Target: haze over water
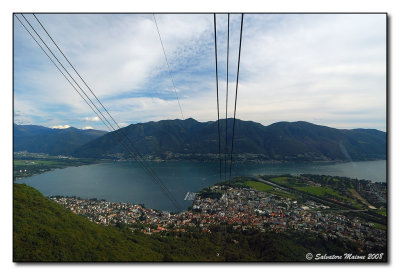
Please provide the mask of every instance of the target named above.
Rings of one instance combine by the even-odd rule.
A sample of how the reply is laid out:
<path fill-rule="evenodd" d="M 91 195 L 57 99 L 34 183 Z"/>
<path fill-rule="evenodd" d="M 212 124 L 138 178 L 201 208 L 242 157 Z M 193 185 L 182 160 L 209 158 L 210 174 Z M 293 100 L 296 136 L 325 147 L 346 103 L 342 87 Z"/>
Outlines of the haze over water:
<path fill-rule="evenodd" d="M 115 162 L 111 163 L 98 164 L 54 170 L 46 173 L 19 180 L 18 183 L 25 183 L 36 188 L 46 196 L 53 195 L 76 196 L 83 198 L 96 198 L 119 202 L 143 203 L 148 207 L 160 210 L 176 211 L 175 209 L 159 188 L 142 169 L 136 162 Z M 357 162 L 335 164 L 317 163 L 240 163 L 234 164 L 232 170 L 233 176 L 239 175 L 243 176 L 260 175 L 300 174 L 304 173 L 340 176 L 384 182 L 386 181 L 386 160 L 375 161 Z M 149 163 L 153 169 L 184 209 L 191 205 L 191 201 L 184 201 L 185 194 L 189 191 L 196 192 L 203 188 L 214 184 L 219 181 L 219 162 L 206 162 L 174 161 L 172 162 L 153 162 Z M 224 180 L 224 168 L 223 170 L 222 180 Z"/>

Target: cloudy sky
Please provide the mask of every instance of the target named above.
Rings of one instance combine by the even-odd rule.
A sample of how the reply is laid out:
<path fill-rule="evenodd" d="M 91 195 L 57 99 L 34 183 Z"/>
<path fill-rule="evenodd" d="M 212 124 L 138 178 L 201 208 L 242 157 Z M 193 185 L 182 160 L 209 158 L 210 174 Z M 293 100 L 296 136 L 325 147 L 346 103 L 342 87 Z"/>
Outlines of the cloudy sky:
<path fill-rule="evenodd" d="M 238 119 L 257 121 L 265 125 L 280 121 L 305 121 L 338 128 L 373 128 L 386 131 L 386 14 L 244 14 L 244 20 L 237 111 Z M 133 123 L 182 118 L 152 14 L 127 14 L 123 15 L 101 14 L 38 14 L 39 19 L 87 83 L 121 126 Z M 104 125 L 59 72 L 18 21 L 14 17 L 14 122 L 21 124 L 37 124 L 47 126 L 105 129 Z M 204 121 L 217 120 L 215 70 L 213 14 L 158 14 L 156 17 L 177 91 L 184 117 Z M 221 116 L 225 114 L 227 20 L 227 14 L 217 14 L 217 27 L 220 104 Z M 240 26 L 240 15 L 235 13 L 231 17 L 228 116 L 233 117 L 233 110 Z M 51 47 L 51 42 L 32 15 L 25 16 Z M 58 56 L 68 69 L 65 60 Z M 52 46 L 53 53 L 58 51 Z"/>

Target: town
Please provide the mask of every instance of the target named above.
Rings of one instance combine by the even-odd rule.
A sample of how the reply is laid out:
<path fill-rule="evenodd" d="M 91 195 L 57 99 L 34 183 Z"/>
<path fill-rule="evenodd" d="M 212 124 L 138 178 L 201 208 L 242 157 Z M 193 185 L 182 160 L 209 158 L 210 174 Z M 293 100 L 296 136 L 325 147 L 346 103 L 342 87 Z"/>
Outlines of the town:
<path fill-rule="evenodd" d="M 349 215 L 350 213 L 365 210 L 350 210 L 336 209 L 312 200 L 305 200 L 301 202 L 292 197 L 279 196 L 270 192 L 260 191 L 252 187 L 215 185 L 208 188 L 207 192 L 197 194 L 189 210 L 176 213 L 171 213 L 167 211 L 159 211 L 136 204 L 111 202 L 103 200 L 55 196 L 49 197 L 54 201 L 66 207 L 75 213 L 86 217 L 90 220 L 99 224 L 108 225 L 125 225 L 134 230 L 139 230 L 147 234 L 171 231 L 186 231 L 191 228 L 198 227 L 204 232 L 208 232 L 211 225 L 231 225 L 234 229 L 243 230 L 253 228 L 263 232 L 268 231 L 282 232 L 287 230 L 300 231 L 306 231 L 318 234 L 325 238 L 337 238 L 357 243 L 362 247 L 370 248 L 386 246 L 386 228 L 379 226 L 373 222 L 364 220 L 356 215 Z"/>

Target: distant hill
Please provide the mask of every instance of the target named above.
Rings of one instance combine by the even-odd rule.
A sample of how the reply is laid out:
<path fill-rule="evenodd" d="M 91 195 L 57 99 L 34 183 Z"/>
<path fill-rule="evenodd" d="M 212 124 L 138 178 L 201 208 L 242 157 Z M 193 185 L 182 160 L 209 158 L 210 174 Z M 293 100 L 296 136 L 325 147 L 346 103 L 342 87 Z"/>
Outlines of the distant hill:
<path fill-rule="evenodd" d="M 107 132 L 96 130 L 83 130 L 72 127 L 65 129 L 55 129 L 34 125 L 20 125 L 14 124 L 14 151 L 26 151 L 34 153 L 46 153 L 52 155 L 69 155 L 79 147 L 88 142 L 105 134 Z"/>
<path fill-rule="evenodd" d="M 297 122 L 280 122 L 267 126 L 251 121 L 236 120 L 234 147 L 234 154 L 256 154 L 266 160 L 289 160 L 314 161 L 335 160 L 340 161 L 386 159 L 386 133 L 378 130 L 366 129 L 342 130 L 301 121 Z M 192 118 L 187 120 L 168 120 L 153 122 L 133 124 L 114 132 L 108 133 L 81 146 L 73 153 L 77 156 L 86 157 L 105 157 L 115 154 L 123 154 L 129 156 L 121 142 L 121 137 L 127 135 L 141 154 L 165 157 L 169 154 L 175 154 L 187 156 L 202 154 L 218 154 L 217 121 L 200 123 Z M 223 153 L 225 146 L 225 120 L 220 120 L 221 133 L 221 148 Z M 228 119 L 228 147 L 230 149 L 233 119 Z"/>

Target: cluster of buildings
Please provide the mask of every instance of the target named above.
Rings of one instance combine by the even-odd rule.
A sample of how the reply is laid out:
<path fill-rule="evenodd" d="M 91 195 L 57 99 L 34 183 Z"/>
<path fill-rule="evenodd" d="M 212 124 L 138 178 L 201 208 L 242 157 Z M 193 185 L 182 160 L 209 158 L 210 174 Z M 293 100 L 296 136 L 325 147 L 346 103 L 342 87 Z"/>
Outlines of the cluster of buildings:
<path fill-rule="evenodd" d="M 353 211 L 351 210 L 338 210 L 330 209 L 330 207 L 310 200 L 300 203 L 294 199 L 277 196 L 249 188 L 239 188 L 231 187 L 227 188 L 220 186 L 213 186 L 212 189 L 216 192 L 223 192 L 221 199 L 202 198 L 198 196 L 193 203 L 193 211 L 197 211 L 201 213 L 201 220 L 203 225 L 208 222 L 232 224 L 245 229 L 250 226 L 255 227 L 262 231 L 267 230 L 272 230 L 278 232 L 288 230 L 299 230 L 312 232 L 321 235 L 325 237 L 346 239 L 350 241 L 355 241 L 370 246 L 385 246 L 387 231 L 377 228 L 374 223 L 361 221 L 358 217 L 350 217 L 344 213 Z"/>
<path fill-rule="evenodd" d="M 121 224 L 132 225 L 142 224 L 154 228 L 154 226 L 163 224 L 170 219 L 170 213 L 165 211 L 157 211 L 151 208 L 147 208 L 142 205 L 127 203 L 115 202 L 111 202 L 103 200 L 91 199 L 84 199 L 73 197 L 52 196 L 50 199 L 64 206 L 79 215 L 86 217 L 90 220 L 98 224 L 109 225 L 115 225 L 121 223 Z"/>
<path fill-rule="evenodd" d="M 198 226 L 204 231 L 209 231 L 210 226 L 218 224 L 231 224 L 236 229 L 246 230 L 250 228 L 256 228 L 262 231 L 269 230 L 277 232 L 288 230 L 296 230 L 312 232 L 326 237 L 346 239 L 372 247 L 377 245 L 386 246 L 386 231 L 376 228 L 373 223 L 366 223 L 355 217 L 346 216 L 343 210 L 334 210 L 322 204 L 311 201 L 299 202 L 294 199 L 285 198 L 250 188 L 216 186 L 210 187 L 212 192 L 222 194 L 221 198 L 214 198 L 198 195 L 193 202 L 191 210 L 174 214 L 164 211 L 158 211 L 135 204 L 81 199 L 70 197 L 50 197 L 56 202 L 65 206 L 77 214 L 82 215 L 97 223 L 107 225 L 125 224 L 133 229 L 140 230 L 148 234 L 163 231 L 183 231 L 192 226 Z"/>

